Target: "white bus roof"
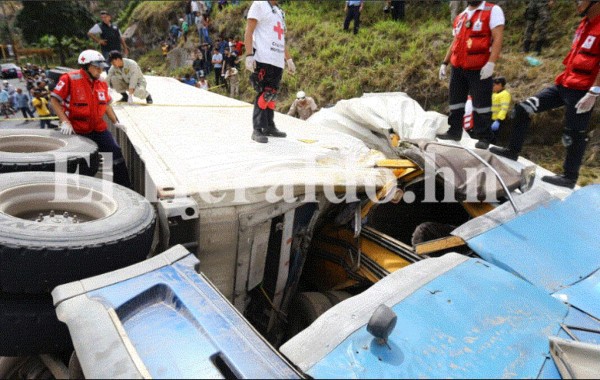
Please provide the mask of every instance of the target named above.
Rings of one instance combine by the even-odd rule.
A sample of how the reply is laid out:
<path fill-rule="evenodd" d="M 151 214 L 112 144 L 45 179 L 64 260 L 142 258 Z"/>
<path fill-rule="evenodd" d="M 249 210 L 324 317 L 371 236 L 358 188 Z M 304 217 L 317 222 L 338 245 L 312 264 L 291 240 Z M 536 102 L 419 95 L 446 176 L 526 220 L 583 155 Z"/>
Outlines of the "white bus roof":
<path fill-rule="evenodd" d="M 264 201 L 268 190 L 278 186 L 292 186 L 297 194 L 302 194 L 306 186 L 315 186 L 318 192 L 323 186 L 340 189 L 351 183 L 360 188 L 371 186 L 381 187 L 394 176 L 389 169 L 375 169 L 375 162 L 386 157 L 382 153 L 368 148 L 362 141 L 346 134 L 275 112 L 275 122 L 278 128 L 288 133 L 287 138 L 269 138 L 267 145 L 251 141 L 253 105 L 187 85 L 172 78 L 145 76 L 154 101 L 152 106 L 119 103 L 113 106 L 121 123 L 127 126 L 128 138 L 144 162 L 147 173 L 159 195 L 168 193 L 194 197 L 201 207 L 211 207 L 198 195 L 212 192 L 213 196 L 227 195 L 229 200 L 237 190 L 244 189 L 247 202 L 252 203 Z M 117 100 L 121 95 L 113 93 Z"/>

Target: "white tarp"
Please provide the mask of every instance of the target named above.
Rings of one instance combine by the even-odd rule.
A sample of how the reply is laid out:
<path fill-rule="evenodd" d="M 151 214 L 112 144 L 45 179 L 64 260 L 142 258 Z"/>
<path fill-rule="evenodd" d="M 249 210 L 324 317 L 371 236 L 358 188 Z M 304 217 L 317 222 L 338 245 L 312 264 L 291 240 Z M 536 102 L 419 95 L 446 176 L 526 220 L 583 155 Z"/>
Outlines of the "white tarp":
<path fill-rule="evenodd" d="M 339 101 L 334 107 L 322 109 L 311 117 L 308 121 L 312 124 L 329 127 L 361 139 L 371 148 L 390 154 L 392 153 L 388 137 L 391 131 L 404 139 L 434 139 L 437 134 L 445 132 L 449 127 L 447 123 L 447 116 L 433 111 L 426 111 L 414 100 L 405 93 L 396 92 L 394 93 L 376 93 L 364 94 L 362 97 Z"/>
<path fill-rule="evenodd" d="M 368 93 L 359 98 L 339 101 L 334 107 L 322 109 L 308 119 L 309 123 L 334 129 L 362 140 L 369 147 L 385 153 L 388 157 L 393 158 L 397 157 L 398 153 L 392 149 L 389 143 L 389 134 L 393 132 L 399 136 L 401 140 L 431 139 L 435 140 L 437 134 L 445 133 L 448 129 L 447 116 L 433 111 L 426 111 L 414 100 L 405 93 L 397 92 L 393 93 Z M 540 180 L 542 176 L 555 174 L 522 157 L 516 162 L 499 156 L 498 159 L 519 172 L 532 165 L 536 165 L 536 174 L 533 186 L 542 188 L 559 198 L 563 198 L 571 193 L 570 189 L 554 186 Z M 477 141 L 473 139 L 465 131 L 460 142 L 438 140 L 447 143 L 460 145 L 473 150 Z"/>

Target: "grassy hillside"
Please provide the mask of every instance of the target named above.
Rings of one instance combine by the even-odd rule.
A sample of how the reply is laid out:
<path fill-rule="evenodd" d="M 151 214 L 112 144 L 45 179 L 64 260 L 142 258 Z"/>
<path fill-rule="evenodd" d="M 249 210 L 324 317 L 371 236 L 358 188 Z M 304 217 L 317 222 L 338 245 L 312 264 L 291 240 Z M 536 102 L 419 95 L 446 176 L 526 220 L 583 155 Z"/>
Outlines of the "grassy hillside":
<path fill-rule="evenodd" d="M 404 22 L 394 22 L 383 10 L 384 1 L 368 1 L 361 17 L 362 25 L 358 35 L 343 32 L 342 27 L 344 14 L 342 1 L 322 1 L 316 0 L 294 1 L 283 1 L 288 29 L 287 41 L 298 70 L 295 76 L 284 74 L 278 110 L 286 112 L 300 88 L 315 99 L 319 106 L 334 104 L 339 100 L 358 96 L 367 92 L 403 91 L 418 101 L 424 108 L 446 113 L 448 83 L 437 79 L 438 68 L 451 41 L 450 20 L 447 2 L 408 1 L 406 8 L 407 16 Z M 501 59 L 496 67 L 496 74 L 506 76 L 514 100 L 518 101 L 534 94 L 546 85 L 551 84 L 562 68 L 562 60 L 567 52 L 575 29 L 580 19 L 576 16 L 573 2 L 558 0 L 552 12 L 552 22 L 547 35 L 548 45 L 539 58 L 542 62 L 541 66 L 531 67 L 526 64 L 521 49 L 525 24 L 523 17 L 525 7 L 523 1 L 509 0 L 504 8 L 507 20 L 504 46 Z M 560 144 L 562 110 L 536 116 L 530 144 L 524 151 L 525 156 L 545 163 L 549 169 L 560 171 L 564 150 Z M 234 36 L 242 39 L 245 25 L 243 13 L 251 3 L 245 0 L 240 7 L 230 7 L 213 15 L 215 33 L 225 37 Z M 187 71 L 192 72 L 191 67 L 178 69 L 175 73 L 167 72 L 157 49 L 141 59 L 144 65 L 163 75 L 181 75 Z M 581 184 L 600 183 L 600 160 L 593 153 L 582 171 Z M 240 88 L 242 100 L 251 102 L 255 95 L 244 74 Z M 143 14 L 149 19 L 149 7 L 160 8 L 163 15 L 173 11 L 173 2 L 156 2 L 153 6 L 145 5 Z M 589 152 L 597 151 L 600 140 L 596 135 Z M 593 125 L 597 125 L 600 118 L 596 110 Z M 131 19 L 140 19 L 137 8 Z M 193 32 L 192 41 L 197 41 L 197 36 Z M 214 91 L 224 93 L 223 88 Z"/>

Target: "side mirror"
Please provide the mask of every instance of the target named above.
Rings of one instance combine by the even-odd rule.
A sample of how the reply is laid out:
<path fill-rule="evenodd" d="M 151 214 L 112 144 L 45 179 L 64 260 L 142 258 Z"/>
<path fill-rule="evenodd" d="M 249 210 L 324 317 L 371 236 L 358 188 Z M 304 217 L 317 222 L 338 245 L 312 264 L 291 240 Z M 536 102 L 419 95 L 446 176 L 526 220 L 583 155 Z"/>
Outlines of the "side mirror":
<path fill-rule="evenodd" d="M 393 310 L 384 304 L 380 304 L 374 312 L 369 321 L 367 327 L 367 331 L 374 336 L 379 344 L 383 345 L 387 345 L 388 338 L 394 329 L 397 321 L 397 316 Z"/>

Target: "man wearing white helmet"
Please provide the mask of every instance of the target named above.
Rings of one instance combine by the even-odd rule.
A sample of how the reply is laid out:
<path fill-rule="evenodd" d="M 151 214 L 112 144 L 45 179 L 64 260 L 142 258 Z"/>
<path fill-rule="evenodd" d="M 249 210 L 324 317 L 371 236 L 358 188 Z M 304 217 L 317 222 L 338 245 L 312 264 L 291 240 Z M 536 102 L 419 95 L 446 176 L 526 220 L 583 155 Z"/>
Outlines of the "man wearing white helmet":
<path fill-rule="evenodd" d="M 111 100 L 107 83 L 99 79 L 103 70 L 107 65 L 102 54 L 93 50 L 85 50 L 79 55 L 78 62 L 80 70 L 67 73 L 61 76 L 51 95 L 51 103 L 60 121 L 60 129 L 63 134 L 69 135 L 73 133 L 83 135 L 97 143 L 99 151 L 112 154 L 114 182 L 123 186 L 131 188 L 130 182 L 121 150 L 111 134 L 103 117 L 105 113 L 116 128 L 125 129 L 119 122 L 110 104 Z"/>
<path fill-rule="evenodd" d="M 292 104 L 287 114 L 301 119 L 302 120 L 307 120 L 318 108 L 313 98 L 311 97 L 307 97 L 304 91 L 298 91 L 296 98 Z"/>

